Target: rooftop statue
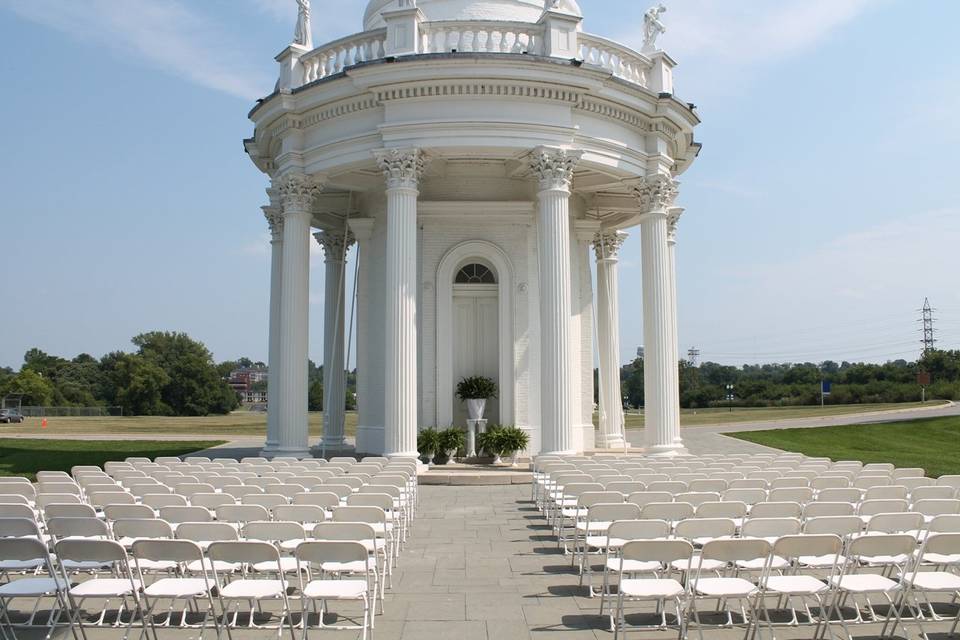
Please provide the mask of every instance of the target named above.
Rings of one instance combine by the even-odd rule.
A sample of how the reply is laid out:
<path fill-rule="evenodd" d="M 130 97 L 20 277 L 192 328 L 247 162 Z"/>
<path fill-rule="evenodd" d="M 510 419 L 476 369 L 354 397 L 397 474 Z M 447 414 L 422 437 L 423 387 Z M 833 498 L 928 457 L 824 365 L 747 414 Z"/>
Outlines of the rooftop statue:
<path fill-rule="evenodd" d="M 310 0 L 297 0 L 298 6 L 298 15 L 293 42 L 295 44 L 300 45 L 308 49 L 312 49 L 312 38 L 310 22 Z"/>
<path fill-rule="evenodd" d="M 667 30 L 659 18 L 667 9 L 661 2 L 656 5 L 648 9 L 644 15 L 644 37 L 642 49 L 643 52 L 651 52 L 656 50 L 656 39 Z"/>

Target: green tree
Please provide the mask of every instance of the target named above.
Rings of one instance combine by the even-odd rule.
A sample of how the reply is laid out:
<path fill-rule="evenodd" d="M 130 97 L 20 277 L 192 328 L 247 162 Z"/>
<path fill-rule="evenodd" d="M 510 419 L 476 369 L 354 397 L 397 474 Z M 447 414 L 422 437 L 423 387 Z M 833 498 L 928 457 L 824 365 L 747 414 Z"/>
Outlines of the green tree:
<path fill-rule="evenodd" d="M 0 395 L 20 394 L 23 405 L 32 406 L 51 406 L 54 396 L 54 384 L 35 370 L 24 367 L 18 374 L 7 379 L 4 384 Z"/>
<path fill-rule="evenodd" d="M 323 411 L 323 383 L 319 380 L 314 380 L 310 385 L 308 391 L 308 411 Z"/>
<path fill-rule="evenodd" d="M 138 335 L 131 340 L 138 349 L 138 354 L 161 369 L 167 375 L 167 380 L 161 391 L 162 401 L 174 415 L 207 415 L 211 413 L 226 413 L 236 407 L 236 397 L 231 390 L 229 395 L 224 389 L 229 387 L 219 374 L 209 350 L 201 343 L 192 339 L 184 333 L 155 331 Z"/>
<path fill-rule="evenodd" d="M 138 354 L 121 354 L 113 360 L 112 381 L 115 386 L 114 403 L 123 407 L 124 413 L 132 415 L 170 415 L 174 413 L 169 405 L 163 401 L 163 391 L 171 382 L 170 377 L 160 366 Z"/>

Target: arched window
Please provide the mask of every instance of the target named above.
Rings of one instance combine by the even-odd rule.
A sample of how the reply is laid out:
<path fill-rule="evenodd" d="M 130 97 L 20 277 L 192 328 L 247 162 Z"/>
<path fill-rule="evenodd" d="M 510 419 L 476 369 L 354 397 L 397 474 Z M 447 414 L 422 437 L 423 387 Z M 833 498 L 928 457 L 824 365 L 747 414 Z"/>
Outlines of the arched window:
<path fill-rule="evenodd" d="M 497 282 L 494 272 L 483 264 L 475 263 L 463 266 L 457 273 L 454 280 L 455 284 L 496 284 Z"/>

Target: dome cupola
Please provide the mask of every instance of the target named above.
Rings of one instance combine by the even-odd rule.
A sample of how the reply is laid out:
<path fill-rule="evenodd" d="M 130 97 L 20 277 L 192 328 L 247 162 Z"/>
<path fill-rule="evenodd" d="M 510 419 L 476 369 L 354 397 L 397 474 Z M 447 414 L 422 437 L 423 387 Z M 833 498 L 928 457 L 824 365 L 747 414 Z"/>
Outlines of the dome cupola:
<path fill-rule="evenodd" d="M 494 21 L 507 21 L 537 23 L 547 6 L 552 10 L 583 17 L 576 0 L 419 0 L 415 3 L 425 16 L 427 21 L 460 21 L 471 20 Z M 369 0 L 364 16 L 364 30 L 380 29 L 385 24 L 381 16 L 383 12 L 401 8 L 399 0 Z"/>

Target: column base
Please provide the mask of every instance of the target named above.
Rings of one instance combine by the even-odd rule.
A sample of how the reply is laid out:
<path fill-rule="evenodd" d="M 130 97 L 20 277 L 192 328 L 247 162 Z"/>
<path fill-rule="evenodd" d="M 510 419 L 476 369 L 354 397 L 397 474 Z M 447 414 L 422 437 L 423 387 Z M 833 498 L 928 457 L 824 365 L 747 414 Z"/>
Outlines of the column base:
<path fill-rule="evenodd" d="M 663 445 L 659 445 L 649 446 L 645 448 L 645 454 L 649 456 L 667 457 L 684 456 L 689 456 L 690 454 L 686 447 L 681 444 L 667 444 Z"/>
<path fill-rule="evenodd" d="M 391 459 L 396 458 L 408 458 L 419 459 L 421 454 L 417 451 L 410 451 L 408 452 L 401 452 L 391 453 L 385 454 L 386 457 Z"/>
<path fill-rule="evenodd" d="M 321 458 L 325 455 L 333 454 L 338 455 L 354 455 L 356 448 L 342 440 L 337 443 L 327 443 L 321 442 L 311 447 L 310 452 L 311 456 L 315 458 Z"/>
<path fill-rule="evenodd" d="M 271 457 L 276 455 L 277 445 L 268 443 L 262 448 L 260 452 L 260 456 L 265 457 Z"/>
<path fill-rule="evenodd" d="M 279 447 L 270 452 L 270 457 L 274 458 L 277 457 L 294 457 L 300 459 L 309 458 L 313 457 L 309 449 L 305 448 L 279 448 Z"/>
<path fill-rule="evenodd" d="M 565 456 L 569 456 L 578 455 L 578 452 L 574 450 L 561 450 L 559 451 L 540 451 L 539 455 L 548 455 Z"/>
<path fill-rule="evenodd" d="M 627 446 L 623 437 L 619 435 L 605 435 L 597 433 L 596 441 L 595 443 L 597 448 L 606 449 L 622 449 Z"/>

